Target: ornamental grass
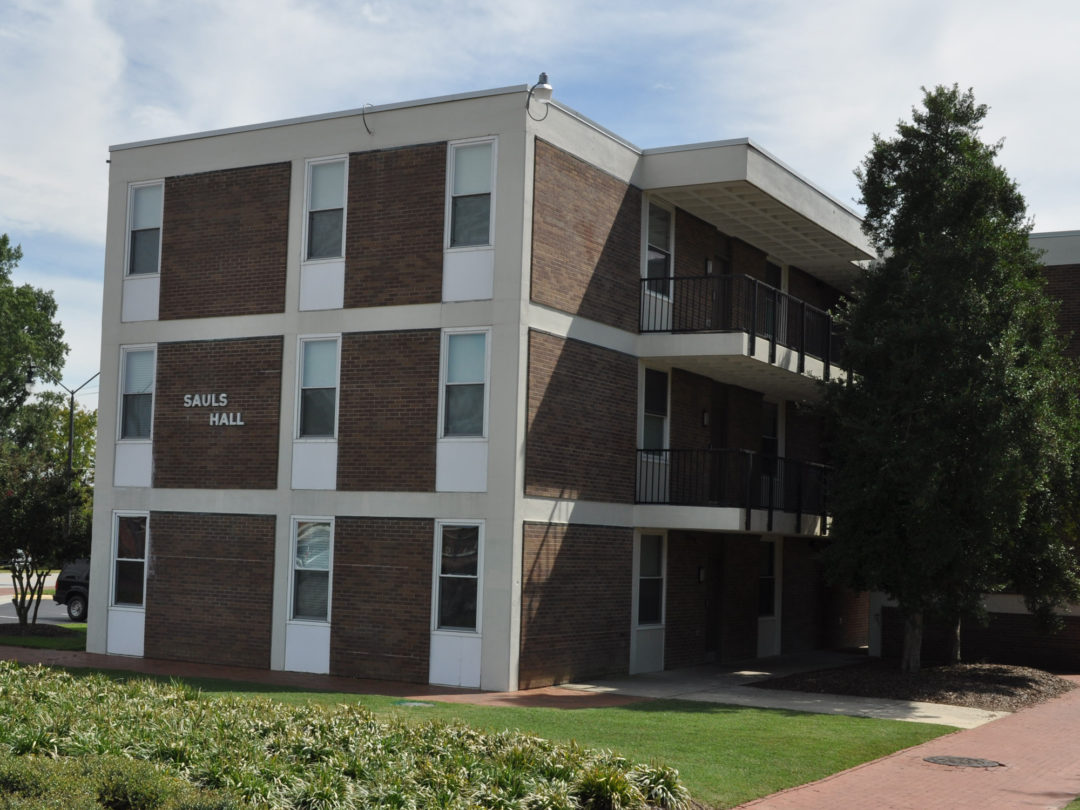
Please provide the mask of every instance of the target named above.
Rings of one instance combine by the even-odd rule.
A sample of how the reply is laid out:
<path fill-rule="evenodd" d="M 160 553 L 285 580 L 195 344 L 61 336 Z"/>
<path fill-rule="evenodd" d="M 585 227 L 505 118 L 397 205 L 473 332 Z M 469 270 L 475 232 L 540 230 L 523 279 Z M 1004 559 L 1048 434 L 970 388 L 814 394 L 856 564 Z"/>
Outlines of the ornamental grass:
<path fill-rule="evenodd" d="M 616 810 L 653 807 L 677 809 L 689 807 L 689 797 L 674 768 L 635 764 L 613 754 L 508 731 L 484 734 L 465 725 L 435 721 L 417 725 L 401 719 L 379 719 L 361 706 L 286 705 L 266 699 L 245 697 L 206 698 L 188 685 L 138 679 L 117 681 L 97 673 L 79 676 L 56 670 L 0 662 L 0 808 L 111 808 L 115 810 L 285 808 L 300 810 L 342 810 L 354 808 L 497 808 L 501 810 Z"/>

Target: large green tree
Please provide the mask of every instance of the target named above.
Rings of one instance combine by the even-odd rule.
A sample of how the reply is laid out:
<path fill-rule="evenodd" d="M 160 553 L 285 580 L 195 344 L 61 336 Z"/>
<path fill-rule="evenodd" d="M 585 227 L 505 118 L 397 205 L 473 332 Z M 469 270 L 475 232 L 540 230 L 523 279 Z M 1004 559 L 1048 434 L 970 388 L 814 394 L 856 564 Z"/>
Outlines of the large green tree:
<path fill-rule="evenodd" d="M 1046 298 L 1040 256 L 1028 246 L 1030 226 L 1023 197 L 996 159 L 1002 143 L 984 143 L 979 136 L 987 108 L 976 103 L 972 92 L 941 86 L 924 93 L 923 103 L 890 139 L 877 136 L 857 175 L 866 212 L 863 228 L 880 256 L 859 281 L 841 316 L 846 328 L 847 380 L 828 385 L 826 402 L 836 477 L 830 494 L 833 517 L 827 563 L 834 579 L 858 588 L 882 591 L 896 600 L 905 623 L 902 669 L 919 670 L 923 623 L 927 616 L 954 623 L 958 657 L 960 617 L 984 617 L 983 594 L 1004 591 L 1022 593 L 1030 609 L 1049 620 L 1056 608 L 1080 595 L 1076 550 L 1080 433 L 1075 366 L 1063 357 L 1053 303 Z"/>
<path fill-rule="evenodd" d="M 68 347 L 63 341 L 63 330 L 56 318 L 57 306 L 52 293 L 27 284 L 17 285 L 12 281 L 12 273 L 23 255 L 19 245 L 12 246 L 8 235 L 0 233 L 0 426 L 4 425 L 27 398 L 28 374 L 33 376 L 31 381 L 59 378 Z"/>

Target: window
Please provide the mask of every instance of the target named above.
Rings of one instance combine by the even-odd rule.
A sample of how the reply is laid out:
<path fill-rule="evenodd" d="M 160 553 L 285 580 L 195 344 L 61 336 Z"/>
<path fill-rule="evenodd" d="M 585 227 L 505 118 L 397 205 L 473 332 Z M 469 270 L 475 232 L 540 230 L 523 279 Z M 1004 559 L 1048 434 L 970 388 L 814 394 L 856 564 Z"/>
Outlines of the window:
<path fill-rule="evenodd" d="M 292 599 L 291 619 L 305 621 L 316 621 L 325 622 L 329 620 L 329 606 L 332 536 L 332 523 L 328 520 L 294 519 Z"/>
<path fill-rule="evenodd" d="M 338 366 L 338 339 L 305 339 L 301 341 L 300 374 L 299 438 L 333 438 L 336 433 L 336 409 Z"/>
<path fill-rule="evenodd" d="M 163 203 L 163 184 L 159 182 L 152 184 L 132 186 L 130 191 L 129 210 L 128 275 L 154 274 L 159 272 L 161 226 Z"/>
<path fill-rule="evenodd" d="M 664 539 L 662 535 L 642 535 L 640 539 L 638 594 L 638 625 L 656 625 L 663 623 L 663 583 L 664 561 L 663 557 Z"/>
<path fill-rule="evenodd" d="M 651 202 L 648 213 L 647 276 L 650 280 L 646 286 L 650 292 L 665 296 L 669 294 L 669 279 L 672 275 L 671 226 L 672 215 L 670 211 Z"/>
<path fill-rule="evenodd" d="M 308 163 L 308 198 L 306 246 L 305 259 L 310 260 L 338 258 L 343 257 L 346 169 L 346 160 Z"/>
<path fill-rule="evenodd" d="M 147 540 L 147 525 L 148 519 L 146 515 L 116 515 L 114 527 L 114 568 L 112 605 L 143 607 L 144 599 L 145 563 Z"/>
<path fill-rule="evenodd" d="M 480 561 L 481 525 L 462 525 L 438 524 L 439 535 L 438 539 L 436 625 L 437 629 L 476 631 L 478 627 L 478 588 Z"/>
<path fill-rule="evenodd" d="M 645 382 L 643 432 L 643 450 L 662 450 L 666 448 L 666 431 L 668 407 L 668 376 L 665 372 L 645 368 Z"/>
<path fill-rule="evenodd" d="M 443 437 L 482 437 L 486 435 L 485 412 L 487 364 L 487 332 L 462 332 L 458 333 L 445 333 L 444 358 L 444 384 L 442 426 Z"/>
<path fill-rule="evenodd" d="M 759 585 L 759 600 L 758 613 L 759 617 L 771 617 L 775 615 L 775 543 L 769 540 L 765 540 L 760 542 Z"/>
<path fill-rule="evenodd" d="M 155 349 L 123 349 L 121 357 L 121 389 L 122 393 L 120 435 L 120 439 L 149 439 L 151 434 L 155 369 Z"/>
<path fill-rule="evenodd" d="M 493 141 L 476 143 L 456 144 L 451 146 L 451 168 L 449 226 L 449 247 L 483 246 L 491 244 L 492 170 Z"/>

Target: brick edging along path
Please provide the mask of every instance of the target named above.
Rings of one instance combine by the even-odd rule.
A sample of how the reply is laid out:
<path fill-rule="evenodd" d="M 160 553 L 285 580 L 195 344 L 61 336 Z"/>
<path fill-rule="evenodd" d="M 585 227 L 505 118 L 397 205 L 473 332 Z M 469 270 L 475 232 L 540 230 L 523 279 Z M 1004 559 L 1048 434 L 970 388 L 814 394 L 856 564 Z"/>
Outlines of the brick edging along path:
<path fill-rule="evenodd" d="M 989 808 L 1061 808 L 1080 795 L 1080 688 L 1067 694 L 984 725 L 945 736 L 810 783 L 742 805 L 755 810 L 837 810 L 874 808 L 878 810 L 985 810 Z M 960 768 L 928 763 L 924 758 L 943 755 L 980 758 L 1004 763 L 1002 768 Z M 1080 676 L 1065 676 L 1079 685 Z"/>

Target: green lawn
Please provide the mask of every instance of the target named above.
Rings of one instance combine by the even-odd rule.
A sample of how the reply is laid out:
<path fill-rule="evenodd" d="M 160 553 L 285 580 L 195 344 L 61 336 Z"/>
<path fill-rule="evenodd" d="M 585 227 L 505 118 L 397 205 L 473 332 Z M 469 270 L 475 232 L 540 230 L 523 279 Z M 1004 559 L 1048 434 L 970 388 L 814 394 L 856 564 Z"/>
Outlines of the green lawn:
<path fill-rule="evenodd" d="M 693 797 L 712 806 L 728 807 L 819 778 L 953 731 L 945 726 L 739 707 L 684 701 L 653 701 L 614 708 L 569 710 L 538 708 L 488 707 L 434 702 L 429 706 L 407 706 L 398 698 L 357 694 L 308 692 L 279 687 L 209 679 L 184 679 L 211 698 L 232 695 L 268 697 L 289 704 L 359 704 L 382 716 L 398 716 L 417 721 L 432 719 L 459 720 L 482 730 L 516 729 L 558 742 L 574 741 L 586 747 L 610 749 L 632 761 L 659 762 L 676 767 Z"/>

